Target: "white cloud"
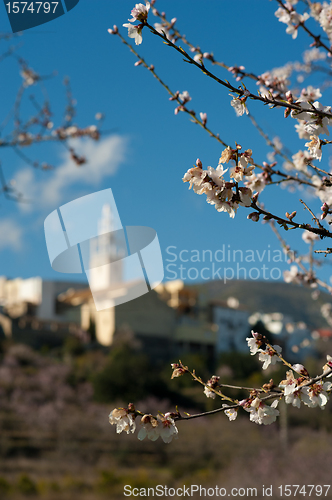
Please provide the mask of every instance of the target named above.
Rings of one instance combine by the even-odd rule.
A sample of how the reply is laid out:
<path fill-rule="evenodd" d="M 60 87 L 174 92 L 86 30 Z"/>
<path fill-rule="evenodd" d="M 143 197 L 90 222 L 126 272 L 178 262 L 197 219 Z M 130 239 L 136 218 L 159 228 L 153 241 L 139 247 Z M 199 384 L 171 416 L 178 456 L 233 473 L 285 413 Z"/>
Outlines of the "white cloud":
<path fill-rule="evenodd" d="M 104 178 L 114 174 L 125 158 L 125 150 L 127 142 L 126 138 L 116 135 L 103 138 L 97 142 L 87 139 L 80 139 L 73 142 L 75 153 L 86 158 L 88 162 L 80 166 L 76 166 L 70 157 L 69 151 L 62 156 L 61 163 L 52 171 L 45 172 L 43 178 L 37 177 L 37 172 L 30 167 L 25 167 L 18 172 L 15 177 L 15 186 L 19 192 L 22 192 L 26 199 L 31 200 L 31 204 L 21 204 L 23 210 L 47 208 L 59 206 L 66 198 L 70 189 L 77 185 L 98 186 Z"/>
<path fill-rule="evenodd" d="M 15 250 L 19 250 L 22 246 L 22 237 L 23 233 L 21 227 L 12 219 L 8 218 L 0 219 L 0 250 L 7 248 L 10 248 Z"/>

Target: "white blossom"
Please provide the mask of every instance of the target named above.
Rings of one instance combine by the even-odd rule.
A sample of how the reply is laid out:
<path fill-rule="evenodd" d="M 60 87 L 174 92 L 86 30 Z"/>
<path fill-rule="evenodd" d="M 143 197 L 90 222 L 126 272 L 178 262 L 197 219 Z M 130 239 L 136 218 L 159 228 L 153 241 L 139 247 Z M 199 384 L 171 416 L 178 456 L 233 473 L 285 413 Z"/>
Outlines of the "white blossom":
<path fill-rule="evenodd" d="M 321 162 L 322 155 L 321 142 L 319 138 L 315 135 L 311 135 L 310 137 L 311 141 L 306 143 L 305 145 L 309 150 L 312 157 L 317 159 Z"/>
<path fill-rule="evenodd" d="M 205 386 L 204 391 L 205 396 L 208 398 L 210 398 L 215 399 L 216 395 L 215 392 L 212 391 L 209 387 Z"/>
<path fill-rule="evenodd" d="M 275 400 L 270 406 L 266 404 L 258 398 L 255 398 L 252 402 L 250 407 L 244 409 L 250 413 L 250 420 L 255 423 L 259 424 L 268 425 L 276 421 L 277 416 L 279 416 L 279 412 L 276 408 L 279 402 Z"/>
<path fill-rule="evenodd" d="M 287 379 L 283 381 L 278 386 L 284 390 L 284 395 L 286 404 L 290 404 L 295 407 L 300 408 L 302 402 L 309 403 L 309 398 L 298 383 L 298 380 L 294 376 L 293 372 L 291 370 L 286 373 Z"/>
<path fill-rule="evenodd" d="M 298 123 L 296 124 L 295 125 L 296 132 L 298 133 L 300 139 L 308 139 L 310 138 L 310 134 L 306 131 L 305 125 L 305 121 L 301 120 L 298 120 Z"/>
<path fill-rule="evenodd" d="M 130 22 L 122 25 L 128 29 L 128 38 L 134 38 L 136 46 L 142 43 L 142 30 L 144 26 L 144 22 L 147 20 L 148 14 L 150 8 L 150 4 L 147 0 L 146 5 L 140 3 L 135 5 L 131 12 L 132 18 L 127 20 Z M 139 25 L 135 25 L 129 24 L 138 20 L 140 23 Z"/>
<path fill-rule="evenodd" d="M 327 363 L 325 364 L 323 368 L 323 372 L 326 372 L 332 368 L 332 357 L 329 355 L 327 355 Z M 328 377 L 332 377 L 332 373 L 330 373 L 330 374 L 326 376 Z"/>
<path fill-rule="evenodd" d="M 309 397 L 309 403 L 305 401 L 304 402 L 306 405 L 313 408 L 319 406 L 322 410 L 327 403 L 329 398 L 327 392 L 331 390 L 332 384 L 331 382 L 324 382 L 321 380 L 313 384 L 303 388 L 303 392 Z"/>
<path fill-rule="evenodd" d="M 136 26 L 129 23 L 126 23 L 122 25 L 128 29 L 128 37 L 130 38 L 134 38 L 135 40 L 135 44 L 138 45 L 142 43 L 142 26 L 140 25 Z"/>
<path fill-rule="evenodd" d="M 119 433 L 126 431 L 128 435 L 130 431 L 135 433 L 136 426 L 135 421 L 132 415 L 125 410 L 127 409 L 122 408 L 118 409 L 115 409 L 110 413 L 109 418 L 109 423 L 112 425 L 116 424 L 116 432 Z"/>
<path fill-rule="evenodd" d="M 294 10 L 292 10 L 291 4 L 287 5 L 289 12 L 285 9 L 283 7 L 279 7 L 275 13 L 276 17 L 278 18 L 281 23 L 287 24 L 286 33 L 291 34 L 293 39 L 297 38 L 298 26 L 300 24 L 307 20 L 311 16 L 307 13 L 302 14 L 304 15 L 299 14 Z"/>
<path fill-rule="evenodd" d="M 261 346 L 262 342 L 258 339 L 259 335 L 259 334 L 253 331 L 253 330 L 251 331 L 252 337 L 248 338 L 246 338 L 247 343 L 250 350 L 251 355 L 255 355 L 259 350 Z"/>
<path fill-rule="evenodd" d="M 157 440 L 160 434 L 160 430 L 158 422 L 152 415 L 144 415 L 141 420 L 141 423 L 142 427 L 138 433 L 137 439 L 142 440 L 146 437 L 151 440 L 153 441 Z"/>
<path fill-rule="evenodd" d="M 322 28 L 326 33 L 330 41 L 332 40 L 332 3 L 328 4 L 327 2 L 324 2 L 320 11 L 318 19 L 320 24 Z"/>
<path fill-rule="evenodd" d="M 249 114 L 249 111 L 245 103 L 245 101 L 240 98 L 237 98 L 232 96 L 233 98 L 231 102 L 231 106 L 233 107 L 235 111 L 237 116 L 242 116 L 244 113 Z"/>
<path fill-rule="evenodd" d="M 309 163 L 312 159 L 311 155 L 306 151 L 301 151 L 300 149 L 297 153 L 292 156 L 292 158 L 295 169 L 301 172 L 306 173 L 308 172 L 308 167 L 307 169 L 308 161 Z"/>
<path fill-rule="evenodd" d="M 191 98 L 188 91 L 183 91 L 183 92 L 179 94 L 179 98 L 182 100 L 182 104 L 186 104 L 187 102 L 191 101 Z"/>
<path fill-rule="evenodd" d="M 326 55 L 325 53 L 321 51 L 316 47 L 313 48 L 305 51 L 303 55 L 303 59 L 306 64 L 310 64 L 315 61 L 321 60 L 325 60 L 327 56 Z"/>
<path fill-rule="evenodd" d="M 289 271 L 284 271 L 283 274 L 284 280 L 286 283 L 290 283 L 295 282 L 293 283 L 298 283 L 300 282 L 298 276 L 298 268 L 296 265 L 292 265 Z"/>
<path fill-rule="evenodd" d="M 253 192 L 257 192 L 258 193 L 262 192 L 266 185 L 264 174 L 260 173 L 256 175 L 256 174 L 253 173 L 250 177 L 245 183 L 246 186 L 250 188 Z"/>
<path fill-rule="evenodd" d="M 234 421 L 237 417 L 238 412 L 238 408 L 228 408 L 224 410 L 224 412 L 229 419 L 230 421 Z M 228 406 L 227 404 L 223 404 L 223 407 L 227 407 Z"/>
<path fill-rule="evenodd" d="M 266 349 L 266 351 L 260 351 L 259 354 L 259 360 L 263 362 L 262 370 L 263 368 L 263 370 L 267 369 L 270 364 L 274 365 L 277 361 L 281 361 L 280 359 L 274 351 L 281 355 L 282 349 L 280 346 L 274 344 L 273 349 L 269 348 Z"/>
<path fill-rule="evenodd" d="M 291 112 L 291 116 L 298 119 L 303 120 L 306 122 L 304 126 L 306 131 L 310 134 L 318 135 L 323 134 L 329 135 L 329 131 L 327 127 L 331 125 L 332 121 L 331 122 L 332 114 L 331 117 L 323 116 L 318 115 L 313 111 L 318 110 L 322 112 L 331 114 L 331 106 L 323 106 L 320 102 L 316 101 L 312 104 L 307 102 L 297 101 L 296 104 L 300 106 L 304 111 L 292 110 Z"/>
<path fill-rule="evenodd" d="M 150 8 L 150 4 L 147 0 L 145 5 L 141 3 L 135 5 L 131 12 L 132 18 L 133 19 L 128 19 L 129 22 L 134 22 L 138 20 L 138 21 L 142 22 L 147 20 L 148 14 Z"/>
<path fill-rule="evenodd" d="M 298 101 L 302 102 L 301 101 L 305 102 L 314 101 L 320 98 L 322 95 L 319 88 L 314 88 L 314 87 L 310 85 L 306 88 L 302 89 L 300 97 Z"/>
<path fill-rule="evenodd" d="M 305 243 L 309 244 L 315 241 L 319 240 L 319 236 L 316 234 L 310 231 L 305 230 L 302 234 L 302 238 Z"/>
<path fill-rule="evenodd" d="M 170 443 L 174 437 L 175 440 L 176 439 L 178 438 L 178 430 L 173 419 L 170 417 L 170 413 L 166 413 L 165 415 L 158 415 L 158 418 L 160 422 L 160 436 L 165 443 Z"/>

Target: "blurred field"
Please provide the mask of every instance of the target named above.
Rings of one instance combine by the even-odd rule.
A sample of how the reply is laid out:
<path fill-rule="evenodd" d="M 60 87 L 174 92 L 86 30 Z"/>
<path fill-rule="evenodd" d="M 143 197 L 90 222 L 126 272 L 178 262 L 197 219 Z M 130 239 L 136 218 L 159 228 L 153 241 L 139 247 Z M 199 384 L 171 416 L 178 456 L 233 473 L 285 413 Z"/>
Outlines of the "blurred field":
<path fill-rule="evenodd" d="M 247 415 L 239 415 L 237 421 L 231 423 L 223 414 L 185 422 L 178 422 L 179 438 L 168 445 L 160 441 L 139 441 L 136 434 L 116 434 L 115 428 L 108 424 L 108 415 L 113 408 L 133 401 L 141 411 L 173 410 L 177 402 L 181 411 L 197 412 L 217 407 L 219 403 L 205 398 L 200 387 L 195 387 L 188 378 L 169 380 L 171 371 L 168 365 L 164 370 L 150 365 L 145 358 L 121 346 L 110 354 L 97 350 L 84 351 L 78 344 L 68 343 L 62 351 L 42 354 L 22 345 L 3 345 L 0 367 L 0 499 L 18 500 L 29 497 L 48 500 L 124 498 L 124 486 L 144 488 L 166 485 L 170 488 L 195 484 L 207 487 L 242 488 L 257 487 L 259 499 L 263 487 L 273 485 L 273 497 L 277 497 L 278 485 L 295 484 L 331 484 L 332 425 L 330 404 L 323 412 L 319 409 L 288 409 L 288 439 L 280 428 L 280 421 L 267 427 L 250 423 Z M 243 370 L 241 382 L 260 383 L 261 373 L 250 358 L 241 360 Z M 225 361 L 216 370 L 224 374 L 224 380 L 234 380 L 231 363 Z M 197 371 L 205 372 L 204 362 L 198 358 L 187 360 L 196 363 Z M 135 374 L 134 364 L 141 370 L 140 382 Z M 139 398 L 133 400 L 136 385 Z M 116 367 L 116 379 L 112 366 Z M 268 374 L 277 378 L 279 374 Z"/>

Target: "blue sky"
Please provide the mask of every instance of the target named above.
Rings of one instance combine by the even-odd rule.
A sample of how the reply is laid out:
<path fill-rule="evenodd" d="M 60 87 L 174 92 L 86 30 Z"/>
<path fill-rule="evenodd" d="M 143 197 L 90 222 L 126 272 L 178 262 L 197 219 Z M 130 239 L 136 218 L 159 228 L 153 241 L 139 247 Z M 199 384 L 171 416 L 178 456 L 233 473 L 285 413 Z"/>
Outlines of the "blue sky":
<path fill-rule="evenodd" d="M 225 213 L 218 213 L 200 197 L 191 192 L 181 179 L 199 156 L 204 167 L 217 165 L 222 148 L 183 113 L 174 116 L 174 103 L 169 101 L 166 92 L 143 67 L 134 67 L 135 58 L 116 36 L 109 35 L 107 29 L 127 22 L 134 4 L 133 0 L 81 0 L 71 12 L 49 23 L 29 30 L 10 43 L 22 44 L 18 52 L 37 73 L 46 76 L 56 71 L 58 75 L 44 81 L 54 114 L 52 119 L 57 127 L 61 122 L 65 104 L 64 77 L 69 76 L 74 97 L 77 101 L 76 123 L 82 127 L 95 123 L 95 113 L 105 113 L 102 139 L 98 142 L 80 140 L 74 144 L 79 153 L 87 156 L 89 163 L 79 168 L 70 161 L 66 149 L 60 144 L 39 145 L 23 150 L 29 157 L 53 164 L 56 168 L 51 172 L 38 171 L 27 165 L 13 151 L 1 149 L 1 160 L 6 179 L 14 179 L 31 201 L 30 205 L 20 205 L 0 198 L 0 275 L 25 278 L 33 276 L 55 279 L 85 279 L 77 275 L 61 275 L 51 269 L 45 244 L 43 222 L 47 215 L 61 205 L 81 196 L 111 187 L 123 225 L 140 225 L 153 227 L 157 231 L 166 266 L 177 259 L 171 273 L 166 270 L 166 279 L 180 277 L 179 265 L 183 265 L 182 277 L 189 280 L 188 269 L 193 267 L 200 272 L 205 263 L 197 261 L 197 255 L 211 259 L 220 267 L 214 253 L 226 249 L 257 253 L 255 262 L 244 266 L 261 268 L 261 259 L 271 269 L 276 266 L 280 271 L 290 266 L 282 262 L 273 263 L 271 253 L 281 249 L 269 227 L 246 220 L 249 211 L 241 208 L 233 221 Z M 169 19 L 177 16 L 177 25 L 192 43 L 199 45 L 203 51 L 212 51 L 217 59 L 231 65 L 244 65 L 247 70 L 258 74 L 291 61 L 299 60 L 312 41 L 301 31 L 295 41 L 285 33 L 285 26 L 274 17 L 277 2 L 262 0 L 232 2 L 222 0 L 196 1 L 158 0 L 156 7 L 161 11 L 165 10 Z M 192 97 L 191 106 L 197 112 L 207 112 L 209 125 L 228 144 L 240 143 L 244 149 L 252 148 L 254 160 L 261 164 L 269 150 L 247 117 L 236 117 L 227 91 L 182 61 L 181 57 L 148 31 L 143 30 L 143 44 L 136 49 L 149 64 L 153 63 L 159 76 L 175 91 L 188 90 Z M 304 144 L 294 134 L 294 120 L 284 120 L 282 110 L 271 110 L 256 103 L 249 102 L 250 111 L 271 137 L 278 136 L 293 154 Z M 17 60 L 8 57 L 2 63 L 0 123 L 10 110 L 21 82 Z M 298 196 L 276 188 L 266 189 L 261 198 L 269 210 L 283 214 L 298 209 Z M 299 235 L 293 233 L 288 236 L 296 248 L 306 249 Z M 10 25 L 1 8 L 0 31 L 10 31 Z M 214 66 L 216 74 L 234 83 L 231 74 Z M 26 117 L 32 106 L 26 98 Z M 196 262 L 184 262 L 194 254 Z M 326 91 L 323 103 L 330 97 L 330 91 Z M 29 88 L 27 98 L 35 89 Z M 124 37 L 127 29 L 121 27 Z"/>

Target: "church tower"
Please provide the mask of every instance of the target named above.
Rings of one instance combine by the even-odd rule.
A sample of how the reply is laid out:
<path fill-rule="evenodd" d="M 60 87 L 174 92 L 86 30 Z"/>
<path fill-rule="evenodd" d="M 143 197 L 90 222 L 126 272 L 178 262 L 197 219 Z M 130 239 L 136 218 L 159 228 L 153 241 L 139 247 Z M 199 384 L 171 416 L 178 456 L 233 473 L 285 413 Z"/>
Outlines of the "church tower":
<path fill-rule="evenodd" d="M 110 204 L 105 204 L 102 209 L 101 217 L 98 222 L 98 236 L 90 240 L 90 264 L 89 279 L 90 285 L 93 290 L 106 290 L 116 284 L 123 283 L 123 266 L 122 259 L 127 255 L 125 238 L 123 230 L 114 230 L 115 226 Z M 113 264 L 107 268 L 107 264 Z"/>

